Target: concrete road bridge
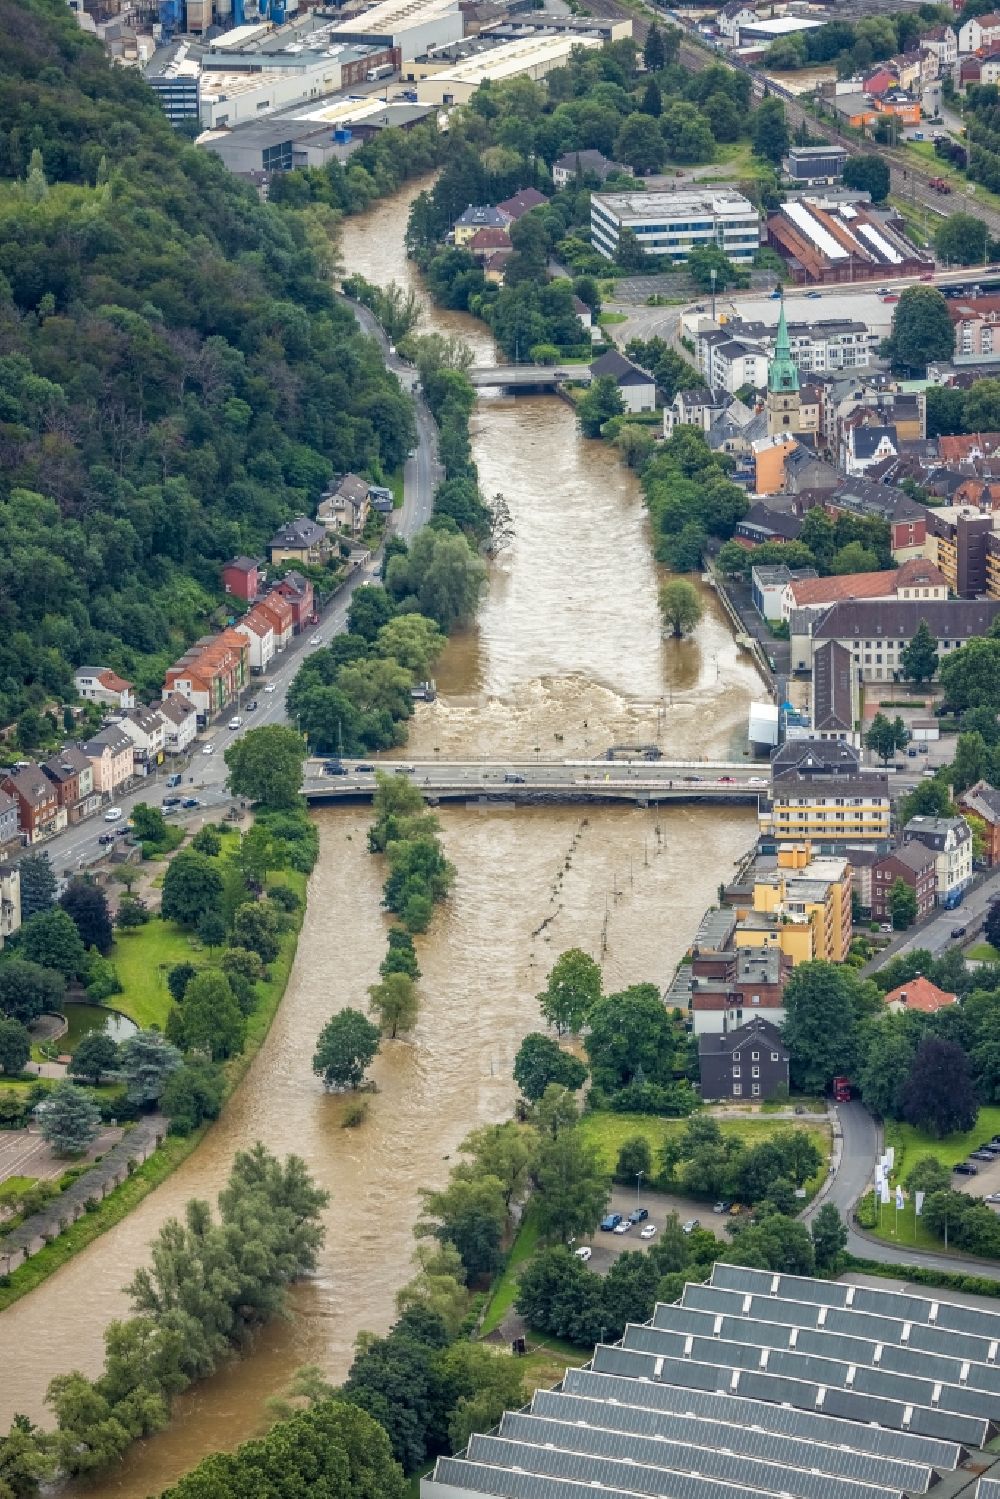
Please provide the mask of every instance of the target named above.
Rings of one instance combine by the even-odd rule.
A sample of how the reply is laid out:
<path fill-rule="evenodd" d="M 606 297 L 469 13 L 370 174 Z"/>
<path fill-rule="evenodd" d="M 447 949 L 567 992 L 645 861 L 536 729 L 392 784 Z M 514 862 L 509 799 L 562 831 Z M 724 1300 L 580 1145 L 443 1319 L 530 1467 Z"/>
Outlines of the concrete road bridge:
<path fill-rule="evenodd" d="M 587 364 L 564 366 L 521 365 L 499 366 L 474 366 L 467 371 L 471 383 L 477 388 L 542 389 L 552 389 L 569 381 L 588 385 L 591 381 L 591 371 Z"/>
<path fill-rule="evenodd" d="M 646 807 L 672 801 L 753 804 L 768 791 L 769 781 L 761 769 L 742 762 L 562 760 L 448 761 L 440 759 L 415 762 L 315 759 L 306 762 L 302 794 L 312 803 L 369 800 L 377 787 L 377 772 L 407 777 L 429 802 L 452 801 L 515 804 L 622 801 Z"/>

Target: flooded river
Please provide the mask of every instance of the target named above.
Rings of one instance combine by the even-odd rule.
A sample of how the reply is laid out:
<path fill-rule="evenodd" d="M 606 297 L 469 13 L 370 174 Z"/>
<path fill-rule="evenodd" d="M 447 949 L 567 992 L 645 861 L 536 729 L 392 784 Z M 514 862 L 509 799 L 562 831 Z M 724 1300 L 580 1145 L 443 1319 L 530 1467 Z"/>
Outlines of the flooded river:
<path fill-rule="evenodd" d="M 457 1146 L 470 1127 L 509 1116 L 514 1094 L 510 1070 L 520 1038 L 539 1022 L 535 997 L 555 956 L 575 944 L 601 958 L 608 989 L 644 979 L 665 982 L 716 889 L 751 840 L 752 816 L 747 810 L 564 807 L 503 812 L 450 808 L 440 814 L 447 851 L 458 872 L 453 896 L 418 944 L 423 1008 L 411 1038 L 385 1044 L 373 1070 L 379 1092 L 361 1129 L 341 1129 L 342 1101 L 324 1095 L 310 1067 L 317 1032 L 334 1010 L 363 1005 L 385 947 L 380 864 L 366 852 L 364 812 L 328 809 L 317 814 L 322 848 L 288 992 L 265 1045 L 222 1119 L 183 1166 L 124 1221 L 0 1317 L 0 1421 L 19 1410 L 44 1421 L 43 1394 L 51 1375 L 74 1366 L 95 1374 L 101 1363 L 103 1327 L 128 1309 L 122 1290 L 161 1224 L 193 1195 L 212 1195 L 224 1182 L 234 1151 L 258 1138 L 278 1153 L 298 1151 L 331 1195 L 326 1243 L 315 1279 L 295 1290 L 289 1318 L 267 1329 L 251 1355 L 179 1401 L 170 1430 L 139 1446 L 90 1492 L 144 1499 L 213 1450 L 234 1445 L 266 1424 L 265 1402 L 302 1362 L 318 1363 L 334 1378 L 344 1376 L 359 1329 L 386 1330 L 393 1317 L 393 1294 L 409 1275 L 420 1187 L 440 1185 Z M 474 419 L 474 449 L 486 493 L 503 492 L 512 512 L 517 540 L 494 567 L 491 588 L 475 628 L 451 641 L 438 670 L 439 699 L 417 711 L 410 740 L 412 751 L 452 755 L 601 753 L 609 743 L 656 739 L 671 757 L 743 752 L 748 700 L 760 687 L 711 600 L 693 641 L 661 641 L 652 564 L 638 485 L 607 449 L 579 438 L 570 408 L 555 397 L 481 400 Z M 374 280 L 415 281 L 402 251 L 409 192 L 345 227 L 345 264 Z M 479 363 L 493 356 L 485 330 L 465 317 L 428 311 L 425 325 L 470 336 Z"/>

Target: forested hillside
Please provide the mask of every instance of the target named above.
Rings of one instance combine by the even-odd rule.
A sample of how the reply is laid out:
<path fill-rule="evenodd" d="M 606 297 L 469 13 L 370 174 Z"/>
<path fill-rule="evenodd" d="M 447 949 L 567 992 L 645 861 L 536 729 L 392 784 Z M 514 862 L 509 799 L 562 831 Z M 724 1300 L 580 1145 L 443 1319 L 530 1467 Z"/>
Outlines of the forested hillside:
<path fill-rule="evenodd" d="M 328 286 L 334 212 L 322 203 L 295 211 L 265 205 L 215 159 L 176 138 L 139 75 L 108 65 L 99 45 L 79 34 L 63 0 L 0 0 L 0 725 L 47 700 L 72 695 L 72 666 L 107 662 L 150 689 L 186 642 L 204 630 L 219 598 L 218 563 L 237 552 L 255 552 L 284 518 L 313 505 L 331 473 L 352 468 L 391 471 L 413 443 L 411 406 Z"/>

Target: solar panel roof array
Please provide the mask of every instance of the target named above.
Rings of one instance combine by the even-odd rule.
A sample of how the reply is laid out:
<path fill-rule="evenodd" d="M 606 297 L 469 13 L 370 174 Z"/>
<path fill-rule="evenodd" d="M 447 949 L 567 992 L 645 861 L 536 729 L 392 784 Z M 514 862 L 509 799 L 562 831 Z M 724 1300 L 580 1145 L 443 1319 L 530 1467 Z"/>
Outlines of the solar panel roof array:
<path fill-rule="evenodd" d="M 536 1391 L 527 1410 L 505 1414 L 496 1432 L 472 1437 L 464 1454 L 439 1459 L 433 1474 L 421 1481 L 422 1499 L 488 1494 L 511 1499 L 592 1499 L 655 1495 L 659 1499 L 741 1499 L 748 1494 L 785 1499 L 884 1499 L 923 1494 L 994 1436 L 1000 1424 L 1000 1313 L 917 1296 L 717 1264 L 709 1285 L 688 1285 L 680 1304 L 658 1306 L 651 1323 L 629 1326 L 619 1344 L 597 1346 L 590 1366 L 568 1370 L 559 1388 Z M 1000 1499 L 1000 1478 L 982 1477 L 976 1499 Z"/>

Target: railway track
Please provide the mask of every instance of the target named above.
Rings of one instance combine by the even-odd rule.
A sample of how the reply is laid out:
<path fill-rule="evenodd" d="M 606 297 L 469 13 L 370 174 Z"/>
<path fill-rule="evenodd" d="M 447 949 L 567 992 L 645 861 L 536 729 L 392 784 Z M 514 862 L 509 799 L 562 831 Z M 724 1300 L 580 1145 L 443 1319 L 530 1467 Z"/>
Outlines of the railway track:
<path fill-rule="evenodd" d="M 789 121 L 793 127 L 804 124 L 813 135 L 843 146 L 853 155 L 861 152 L 880 155 L 890 168 L 890 189 L 893 195 L 939 217 L 948 211 L 947 203 L 931 184 L 935 171 L 918 166 L 898 150 L 848 136 L 833 123 L 818 119 L 801 105 L 790 91 L 766 78 L 762 72 L 706 50 L 683 35 L 683 27 L 678 59 L 689 71 L 698 72 L 716 63 L 746 72 L 751 78 L 757 98 L 770 92 L 783 100 Z M 590 0 L 589 9 L 595 16 L 632 19 L 636 40 L 644 43 L 650 23 L 636 15 L 635 11 L 618 0 Z M 969 206 L 995 236 L 1000 236 L 1000 212 L 977 201 Z M 678 25 L 676 16 L 654 0 L 646 1 L 669 25 Z"/>

